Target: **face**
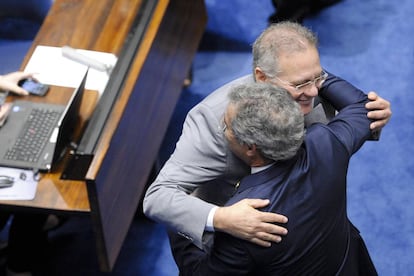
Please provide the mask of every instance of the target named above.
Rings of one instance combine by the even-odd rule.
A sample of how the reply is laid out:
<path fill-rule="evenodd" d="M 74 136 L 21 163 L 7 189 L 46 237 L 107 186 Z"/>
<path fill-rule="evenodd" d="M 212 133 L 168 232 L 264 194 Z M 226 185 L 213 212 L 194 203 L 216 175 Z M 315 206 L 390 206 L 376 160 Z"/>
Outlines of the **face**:
<path fill-rule="evenodd" d="M 314 99 L 318 94 L 318 87 L 314 82 L 297 90 L 295 86 L 311 81 L 312 81 L 321 76 L 322 70 L 320 63 L 319 55 L 317 49 L 313 47 L 311 47 L 307 50 L 287 55 L 283 55 L 279 58 L 280 70 L 281 71 L 277 76 L 277 78 L 270 79 L 266 77 L 260 80 L 268 81 L 284 88 L 289 91 L 293 98 L 300 104 L 302 112 L 306 114 L 312 111 Z M 255 78 L 259 80 L 260 78 Z"/>
<path fill-rule="evenodd" d="M 230 149 L 235 155 L 248 164 L 250 164 L 250 160 L 248 154 L 249 149 L 247 145 L 241 145 L 237 140 L 230 126 L 235 113 L 235 107 L 231 104 L 229 104 L 224 115 L 223 124 L 223 129 L 224 135 L 228 143 Z"/>

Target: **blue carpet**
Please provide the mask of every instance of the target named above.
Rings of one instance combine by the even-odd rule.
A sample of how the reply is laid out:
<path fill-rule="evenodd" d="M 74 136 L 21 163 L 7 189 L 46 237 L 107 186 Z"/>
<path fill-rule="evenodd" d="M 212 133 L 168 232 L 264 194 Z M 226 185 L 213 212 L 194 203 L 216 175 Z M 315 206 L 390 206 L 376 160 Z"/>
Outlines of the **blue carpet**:
<path fill-rule="evenodd" d="M 388 125 L 384 128 L 379 142 L 367 142 L 351 161 L 348 182 L 348 207 L 350 219 L 360 229 L 380 275 L 414 275 L 414 203 L 413 162 L 414 146 L 409 142 L 414 136 L 414 111 L 410 105 L 414 100 L 411 83 L 414 75 L 414 3 L 410 0 L 393 1 L 379 0 L 345 0 L 305 20 L 304 24 L 319 34 L 322 65 L 328 70 L 344 78 L 365 91 L 375 90 L 383 97 L 391 101 L 393 116 Z M 181 125 L 188 110 L 217 87 L 237 77 L 251 72 L 250 44 L 267 24 L 267 18 L 274 11 L 270 0 L 250 1 L 246 0 L 230 1 L 206 0 L 209 17 L 206 33 L 193 64 L 194 79 L 192 85 L 183 91 L 170 125 L 160 155 L 160 164 L 166 159 L 172 151 L 181 129 Z M 112 275 L 177 275 L 177 269 L 171 256 L 164 227 L 137 216 L 133 223 Z M 74 218 L 61 228 L 50 234 L 50 258 L 46 262 L 48 275 L 109 275 L 98 272 L 92 231 L 87 218 Z M 1 50 L 2 60 L 6 54 Z"/>

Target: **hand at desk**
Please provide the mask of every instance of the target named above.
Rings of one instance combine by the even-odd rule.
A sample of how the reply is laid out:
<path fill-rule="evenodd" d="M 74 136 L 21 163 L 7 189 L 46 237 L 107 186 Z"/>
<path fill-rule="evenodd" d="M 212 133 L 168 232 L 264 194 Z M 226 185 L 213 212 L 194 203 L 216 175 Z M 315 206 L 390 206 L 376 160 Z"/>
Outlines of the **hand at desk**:
<path fill-rule="evenodd" d="M 27 91 L 19 86 L 18 87 L 18 82 L 24 79 L 29 78 L 33 78 L 33 73 L 29 73 L 20 71 L 16 71 L 5 75 L 1 75 L 0 78 L 0 90 L 9 91 L 19 95 L 29 95 L 28 91 Z"/>

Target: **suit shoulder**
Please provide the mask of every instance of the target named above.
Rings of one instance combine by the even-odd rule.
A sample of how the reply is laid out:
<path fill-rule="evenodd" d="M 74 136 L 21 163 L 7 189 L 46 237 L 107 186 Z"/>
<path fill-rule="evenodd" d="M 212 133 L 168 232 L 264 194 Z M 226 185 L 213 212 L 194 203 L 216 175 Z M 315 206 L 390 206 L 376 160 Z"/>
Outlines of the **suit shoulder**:
<path fill-rule="evenodd" d="M 214 114 L 216 118 L 221 118 L 228 103 L 228 95 L 232 87 L 246 83 L 250 83 L 254 81 L 252 75 L 247 75 L 242 77 L 241 77 L 225 84 L 214 91 L 204 99 L 198 104 L 192 108 L 191 113 L 210 113 Z"/>

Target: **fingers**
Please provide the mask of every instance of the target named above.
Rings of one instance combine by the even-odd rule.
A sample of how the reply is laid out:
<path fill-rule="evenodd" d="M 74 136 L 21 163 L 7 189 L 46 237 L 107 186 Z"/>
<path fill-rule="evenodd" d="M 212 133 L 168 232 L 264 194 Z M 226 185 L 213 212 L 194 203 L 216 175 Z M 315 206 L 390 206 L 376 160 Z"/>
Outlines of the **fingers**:
<path fill-rule="evenodd" d="M 22 88 L 18 86 L 16 86 L 12 89 L 11 90 L 11 91 L 18 95 L 29 95 L 29 92 Z"/>
<path fill-rule="evenodd" d="M 370 128 L 371 130 L 375 130 L 383 128 L 388 122 L 390 119 L 391 115 L 385 115 L 387 114 L 383 111 L 372 111 L 367 114 L 367 115 L 369 118 L 375 120 L 370 124 Z"/>
<path fill-rule="evenodd" d="M 13 85 L 17 87 L 19 82 L 24 79 L 33 78 L 34 80 L 34 76 L 33 73 L 29 72 L 26 72 L 18 71 L 16 72 L 10 73 L 8 74 L 3 76 L 3 78 L 2 78 L 4 83 L 8 83 L 9 85 Z M 13 92 L 15 92 L 19 94 L 23 92 L 24 91 L 20 91 L 20 93 L 17 92 L 15 88 L 13 88 Z"/>
<path fill-rule="evenodd" d="M 391 111 L 389 109 L 386 109 L 382 110 L 372 110 L 367 113 L 368 118 L 375 120 L 380 120 L 389 118 L 391 115 Z"/>
<path fill-rule="evenodd" d="M 260 213 L 261 213 L 260 220 L 264 222 L 271 223 L 277 223 L 284 224 L 288 222 L 288 218 L 286 216 L 279 214 L 268 212 L 256 211 Z"/>
<path fill-rule="evenodd" d="M 381 129 L 382 128 L 387 124 L 390 119 L 392 115 L 391 109 L 387 108 L 389 109 L 380 110 L 376 110 L 370 111 L 367 113 L 368 118 L 374 120 L 370 125 L 370 129 L 373 130 Z"/>
<path fill-rule="evenodd" d="M 269 246 L 273 242 L 280 242 L 283 235 L 287 235 L 288 230 L 282 226 L 289 220 L 285 216 L 269 212 L 261 212 L 252 206 L 265 206 L 269 204 L 269 200 L 255 199 L 244 199 L 230 206 L 222 207 L 216 209 L 213 219 L 213 225 L 216 230 L 222 231 L 239 238 L 250 241 L 262 246 Z"/>
<path fill-rule="evenodd" d="M 387 124 L 391 117 L 392 113 L 390 106 L 390 102 L 387 101 L 379 96 L 374 92 L 372 92 L 372 91 L 368 93 L 368 98 L 371 100 L 364 106 L 369 110 L 370 110 L 367 114 L 368 118 L 369 118 L 375 121 L 371 123 L 370 128 L 372 130 L 378 130 L 382 128 Z"/>
<path fill-rule="evenodd" d="M 390 108 L 390 103 L 387 101 L 381 98 L 377 97 L 376 100 L 371 100 L 370 102 L 366 103 L 365 107 L 369 110 L 386 110 Z"/>
<path fill-rule="evenodd" d="M 370 130 L 373 131 L 381 130 L 384 126 L 388 123 L 389 119 L 385 119 L 383 120 L 379 120 L 375 121 L 370 124 Z"/>
<path fill-rule="evenodd" d="M 256 210 L 256 212 L 260 214 L 259 218 L 261 223 L 257 223 L 254 227 L 253 226 L 249 235 L 251 237 L 249 240 L 254 243 L 261 246 L 266 247 L 270 247 L 272 243 L 277 243 L 281 242 L 283 236 L 288 235 L 288 229 L 274 223 L 286 223 L 288 219 L 285 216 L 268 212 L 262 212 Z"/>
<path fill-rule="evenodd" d="M 378 96 L 375 91 L 369 91 L 367 96 L 369 97 L 367 98 L 373 101 L 377 99 L 378 97 Z"/>
<path fill-rule="evenodd" d="M 13 72 L 6 75 L 4 75 L 4 79 L 5 78 L 16 83 L 21 80 L 24 79 L 28 78 L 32 78 L 33 77 L 33 73 L 31 72 L 15 71 L 17 72 Z"/>
<path fill-rule="evenodd" d="M 282 241 L 282 237 L 283 236 L 272 233 L 266 232 L 256 232 L 254 236 L 250 239 L 249 240 L 254 243 L 261 246 L 266 247 L 270 247 L 271 245 L 271 243 L 278 243 Z M 285 230 L 282 230 L 284 231 L 287 229 L 281 228 Z M 287 234 L 287 230 L 286 233 L 285 235 Z M 281 231 L 279 231 L 279 232 L 283 232 Z"/>
<path fill-rule="evenodd" d="M 23 79 L 28 78 L 32 76 L 32 73 L 30 73 L 18 71 L 18 72 L 9 73 L 9 74 L 2 76 L 1 81 L 1 88 L 5 90 L 7 90 L 14 93 L 18 95 L 29 95 L 28 91 L 27 91 L 19 86 L 18 87 L 18 82 Z"/>
<path fill-rule="evenodd" d="M 373 91 L 370 91 L 367 96 L 370 101 L 366 104 L 366 108 L 372 110 L 376 109 L 378 110 L 390 108 L 390 102 L 384 99 L 377 95 L 377 93 Z"/>
<path fill-rule="evenodd" d="M 22 79 L 30 78 L 34 78 L 34 73 L 30 72 L 23 72 L 23 74 L 19 77 Z"/>
<path fill-rule="evenodd" d="M 263 221 L 271 223 L 287 223 L 288 219 L 288 218 L 282 215 L 269 212 L 262 212 L 257 210 L 257 212 L 261 213 L 262 215 L 260 219 Z M 245 199 L 241 201 L 241 202 L 249 205 L 255 209 L 266 207 L 270 202 L 268 199 Z"/>
<path fill-rule="evenodd" d="M 286 229 L 275 224 L 275 223 L 284 224 L 288 222 L 288 218 L 283 215 L 270 212 L 263 212 L 256 209 L 264 207 L 268 205 L 270 201 L 267 199 L 243 199 L 240 203 L 246 204 L 254 208 L 250 216 L 256 216 L 257 220 L 263 223 L 262 228 L 256 230 L 271 233 L 275 233 L 279 235 L 286 235 L 287 231 Z"/>
<path fill-rule="evenodd" d="M 282 238 L 282 236 L 284 236 L 288 234 L 288 230 L 285 228 L 277 225 L 266 223 L 265 223 L 261 229 L 261 232 L 259 229 L 256 233 L 255 231 L 255 236 L 263 240 L 275 242 L 280 242 Z"/>
<path fill-rule="evenodd" d="M 271 242 L 265 241 L 260 239 L 254 238 L 250 240 L 249 241 L 260 246 L 265 247 L 271 247 Z"/>
<path fill-rule="evenodd" d="M 28 95 L 29 93 L 29 92 L 19 86 L 18 85 L 13 83 L 9 83 L 7 86 L 7 87 L 9 91 L 14 93 L 18 95 Z"/>
<path fill-rule="evenodd" d="M 18 95 L 27 95 L 30 93 L 24 89 L 13 83 L 4 83 L 2 86 L 3 89 L 9 91 Z"/>
<path fill-rule="evenodd" d="M 271 202 L 267 199 L 244 199 L 241 201 L 247 204 L 256 209 L 265 207 Z"/>

